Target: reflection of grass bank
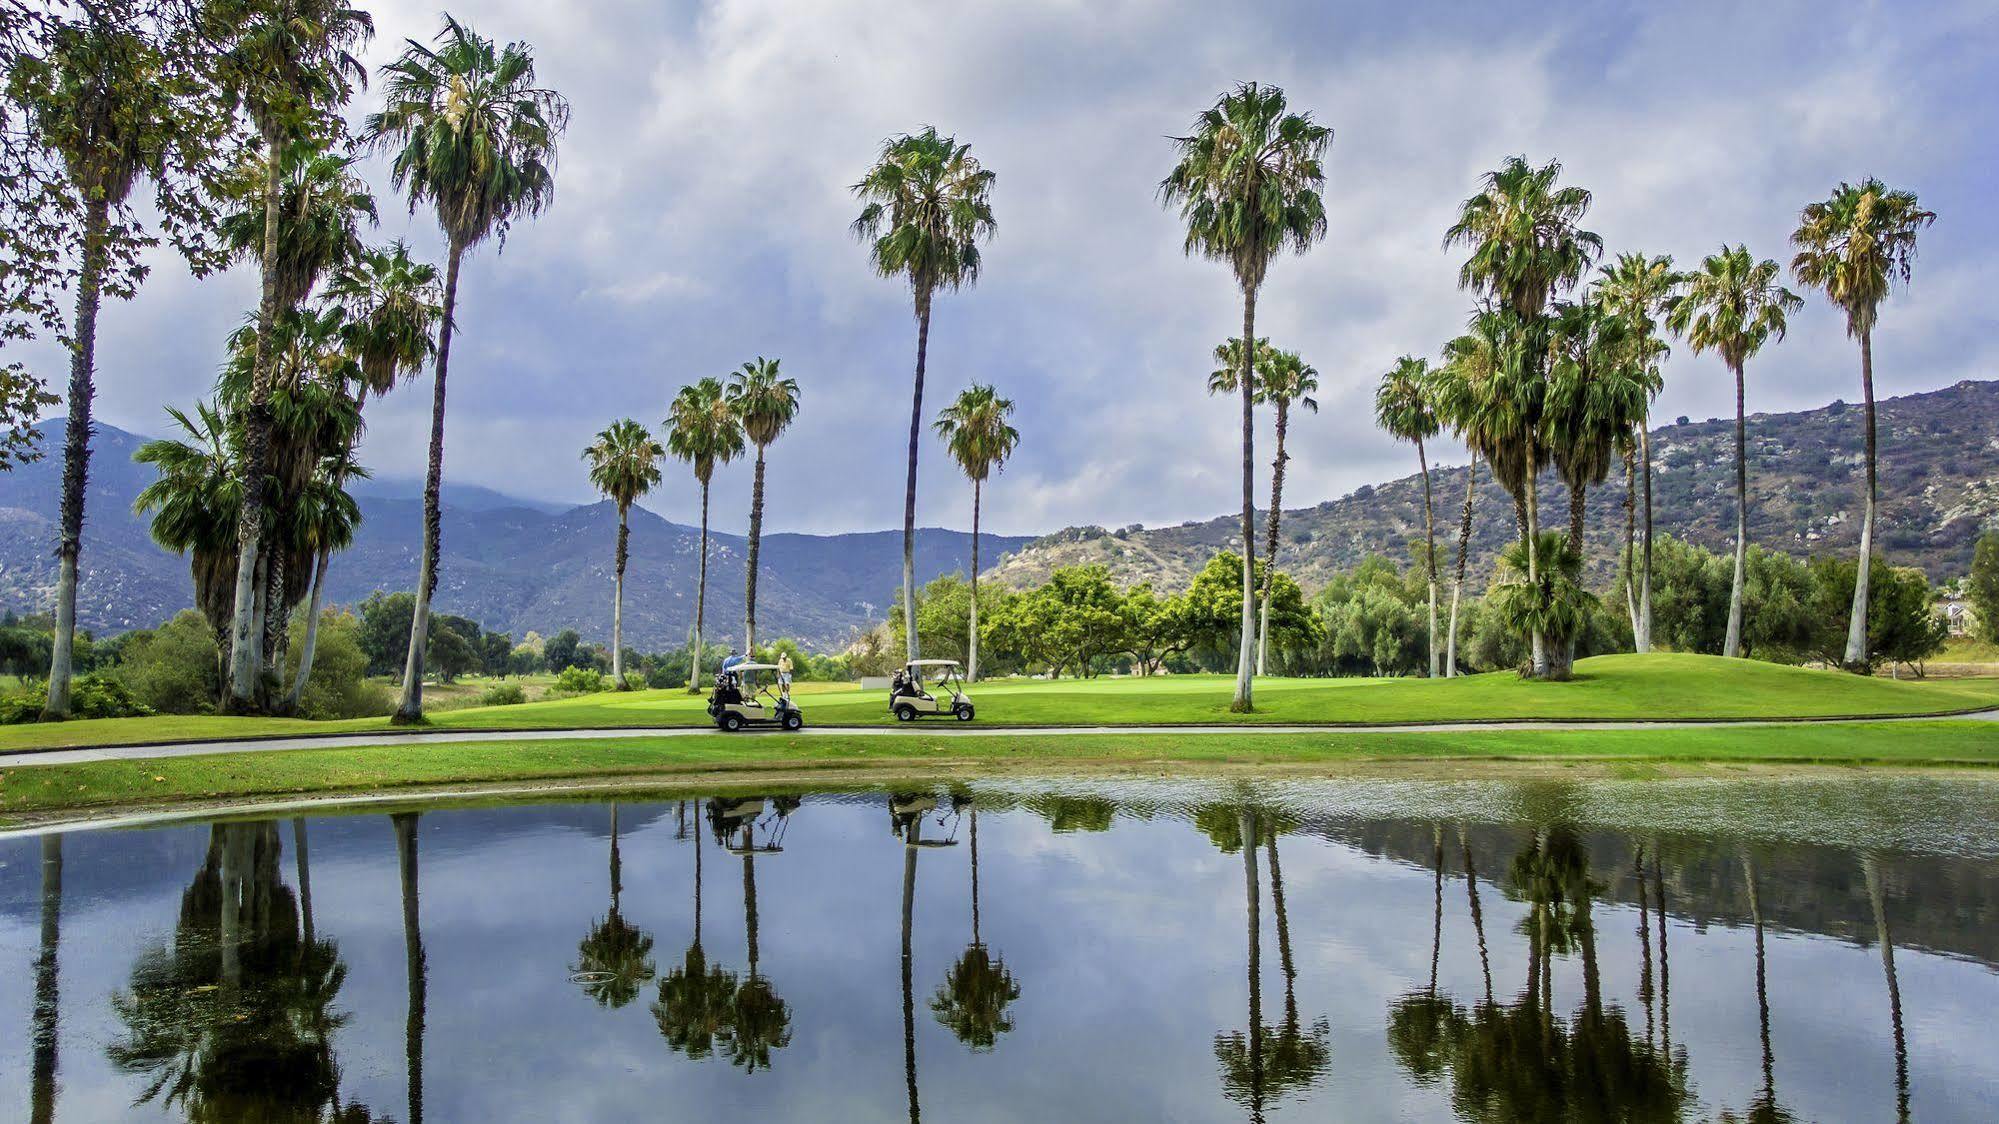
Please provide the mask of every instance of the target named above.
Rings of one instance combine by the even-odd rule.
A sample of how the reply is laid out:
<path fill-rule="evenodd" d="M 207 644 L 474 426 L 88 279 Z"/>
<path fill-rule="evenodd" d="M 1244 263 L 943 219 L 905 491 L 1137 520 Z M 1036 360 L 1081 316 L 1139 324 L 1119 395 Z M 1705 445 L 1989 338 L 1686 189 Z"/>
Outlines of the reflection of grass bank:
<path fill-rule="evenodd" d="M 1230 679 L 1217 676 L 994 682 L 974 686 L 980 721 L 986 725 L 1379 724 L 1525 719 L 1584 720 L 1854 717 L 1944 713 L 1999 705 L 1999 680 L 1899 681 L 1713 657 L 1659 654 L 1602 657 L 1579 662 L 1576 682 L 1527 682 L 1508 672 L 1450 679 L 1272 679 L 1259 681 L 1256 714 L 1229 715 Z M 511 706 L 447 710 L 431 715 L 436 728 L 539 729 L 706 725 L 705 698 L 676 690 L 600 693 Z M 61 746 L 114 745 L 384 729 L 381 718 L 327 722 L 211 716 L 163 716 L 0 728 L 0 751 Z M 886 697 L 844 684 L 799 684 L 800 701 L 812 726 L 887 726 Z"/>
<path fill-rule="evenodd" d="M 1791 726 L 1650 731 L 1336 732 L 1243 736 L 1186 733 L 950 738 L 840 736 L 721 735 L 649 740 L 506 742 L 297 750 L 18 768 L 0 775 L 0 817 L 78 808 L 154 804 L 327 792 L 382 792 L 405 787 L 595 777 L 620 778 L 726 772 L 741 776 L 764 770 L 887 770 L 935 767 L 1104 767 L 1159 772 L 1175 767 L 1240 766 L 1296 769 L 1322 763 L 1514 760 L 1549 763 L 1608 762 L 1638 773 L 1645 765 L 1684 762 L 1804 764 L 1999 765 L 1999 728 L 1987 723 L 1941 720 L 1886 727 L 1832 723 Z"/>

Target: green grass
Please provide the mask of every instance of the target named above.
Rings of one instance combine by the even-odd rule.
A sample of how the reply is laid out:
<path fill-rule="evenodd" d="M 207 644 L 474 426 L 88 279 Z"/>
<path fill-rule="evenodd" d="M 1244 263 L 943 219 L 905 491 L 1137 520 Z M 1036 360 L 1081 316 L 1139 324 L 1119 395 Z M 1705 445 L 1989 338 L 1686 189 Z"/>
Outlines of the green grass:
<path fill-rule="evenodd" d="M 1563 683 L 1524 681 L 1510 671 L 1450 679 L 1271 679 L 1258 682 L 1256 713 L 1236 716 L 1227 711 L 1233 684 L 1224 676 L 1206 676 L 1046 681 L 1016 680 L 979 684 L 971 691 L 986 725 L 1395 724 L 1462 721 L 1801 718 L 1839 718 L 1938 714 L 1999 705 L 1999 679 L 1900 681 L 1706 656 L 1657 654 L 1600 657 L 1579 662 L 1575 681 Z M 160 717 L 0 727 L 0 751 L 385 729 L 384 718 L 326 722 L 210 716 Z M 471 707 L 432 715 L 436 728 L 525 729 L 706 725 L 705 698 L 674 690 L 605 693 L 504 707 Z M 851 685 L 801 685 L 800 703 L 814 726 L 875 727 L 893 725 L 883 693 L 863 693 Z"/>
<path fill-rule="evenodd" d="M 1508 731 L 1477 733 L 1402 731 L 1279 733 L 1240 736 L 1183 733 L 893 739 L 867 734 L 803 737 L 774 733 L 607 741 L 569 740 L 310 749 L 21 768 L 0 774 L 0 822 L 25 815 L 78 809 L 339 792 L 388 792 L 421 786 L 595 778 L 625 778 L 781 770 L 917 770 L 940 767 L 1158 768 L 1225 766 L 1306 766 L 1337 763 L 1495 760 L 1512 761 L 1779 764 L 1999 765 L 1999 726 L 1981 722 L 1937 720 L 1882 727 L 1842 723 L 1662 731 Z"/>

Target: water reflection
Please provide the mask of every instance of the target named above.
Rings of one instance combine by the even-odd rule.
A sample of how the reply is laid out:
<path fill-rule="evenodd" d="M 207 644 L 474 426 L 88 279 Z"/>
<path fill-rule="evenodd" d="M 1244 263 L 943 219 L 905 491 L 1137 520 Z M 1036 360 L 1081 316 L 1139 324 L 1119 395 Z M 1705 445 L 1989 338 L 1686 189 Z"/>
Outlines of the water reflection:
<path fill-rule="evenodd" d="M 1999 1062 L 1968 1046 L 1989 1038 L 1999 880 L 1974 817 L 1954 826 L 1970 853 L 1730 838 L 1714 828 L 1619 830 L 1599 789 L 1555 784 L 1510 793 L 1507 817 L 1477 816 L 1478 801 L 1340 812 L 1335 791 L 964 785 L 869 793 L 767 794 L 398 813 L 383 817 L 302 818 L 0 841 L 0 1002 L 17 1002 L 28 1032 L 0 1054 L 0 1078 L 29 1119 L 374 1121 L 369 1105 L 404 1101 L 396 1119 L 645 1115 L 669 1094 L 685 1109 L 832 1119 L 921 1118 L 925 1091 L 1002 1116 L 1283 1120 L 1328 1117 L 1777 1121 L 1900 1117 L 1991 1119 Z M 716 860 L 741 887 L 741 908 L 706 909 Z M 881 950 L 897 927 L 895 979 Z M 897 919 L 881 909 L 900 875 Z M 453 953 L 434 966 L 425 937 Z M 656 959 L 655 938 L 687 944 Z"/>

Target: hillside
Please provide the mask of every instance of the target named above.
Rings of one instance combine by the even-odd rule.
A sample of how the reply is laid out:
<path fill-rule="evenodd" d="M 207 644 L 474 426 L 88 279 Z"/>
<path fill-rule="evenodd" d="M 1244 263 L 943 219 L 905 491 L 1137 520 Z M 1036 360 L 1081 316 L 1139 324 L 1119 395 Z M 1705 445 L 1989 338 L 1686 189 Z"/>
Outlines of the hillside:
<path fill-rule="evenodd" d="M 1980 529 L 1999 523 L 1999 382 L 1967 381 L 1942 390 L 1879 402 L 1880 542 L 1892 562 L 1920 566 L 1937 581 L 1966 572 Z M 1750 541 L 1799 554 L 1852 549 L 1857 545 L 1863 438 L 1859 409 L 1837 403 L 1813 410 L 1749 417 Z M 1226 516 L 1167 528 L 1108 531 L 1100 527 L 1067 528 L 1015 551 L 989 573 L 1016 588 L 1037 583 L 1058 566 L 1105 563 L 1120 582 L 1151 581 L 1158 590 L 1180 590 L 1216 551 L 1237 548 L 1237 516 Z M 1283 515 L 1279 562 L 1310 591 L 1372 552 L 1407 560 L 1423 531 L 1421 481 L 1416 474 Z M 1655 522 L 1657 531 L 1723 550 L 1733 529 L 1733 419 L 1664 426 L 1653 431 Z M 1622 542 L 1624 489 L 1621 470 L 1587 497 L 1587 537 L 1594 580 L 1611 581 Z M 1482 586 L 1499 551 L 1516 535 L 1511 500 L 1481 471 L 1473 524 L 1472 567 Z M 1465 486 L 1464 465 L 1432 470 L 1441 570 L 1448 573 Z M 1550 526 L 1566 527 L 1568 498 L 1565 487 L 1547 477 L 1542 484 L 1542 511 Z M 1294 458 L 1336 455 L 1313 447 L 1309 425 L 1294 428 Z"/>
<path fill-rule="evenodd" d="M 595 640 L 609 637 L 615 508 L 607 502 L 555 511 L 481 488 L 447 487 L 438 608 L 517 635 L 572 627 Z M 104 634 L 153 625 L 193 602 L 187 561 L 156 548 L 130 506 L 153 474 L 130 457 L 145 438 L 99 425 L 93 457 L 79 611 L 82 626 Z M 901 533 L 896 531 L 833 535 L 767 534 L 759 596 L 760 631 L 831 648 L 882 616 L 901 576 Z M 700 531 L 635 508 L 626 588 L 625 635 L 630 645 L 656 649 L 683 642 L 692 626 Z M 0 609 L 46 612 L 52 603 L 55 569 L 52 547 L 59 488 L 59 422 L 48 422 L 58 441 L 46 459 L 0 475 Z M 421 501 L 381 481 L 359 488 L 364 521 L 352 549 L 334 558 L 327 580 L 335 603 L 355 603 L 376 589 L 413 589 L 421 540 Z M 738 535 L 712 534 L 706 619 L 711 637 L 741 637 L 745 541 Z M 923 580 L 968 566 L 970 534 L 926 527 L 918 532 L 917 567 Z M 982 557 L 999 557 L 1028 539 L 982 535 Z"/>

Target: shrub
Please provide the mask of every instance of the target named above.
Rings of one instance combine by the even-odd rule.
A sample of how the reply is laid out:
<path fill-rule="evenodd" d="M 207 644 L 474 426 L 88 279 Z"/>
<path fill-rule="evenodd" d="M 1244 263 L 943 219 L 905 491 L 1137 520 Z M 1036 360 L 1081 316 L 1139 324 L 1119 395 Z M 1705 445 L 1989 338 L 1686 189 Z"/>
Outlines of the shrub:
<path fill-rule="evenodd" d="M 154 711 L 136 698 L 122 682 L 106 675 L 93 673 L 78 677 L 72 682 L 71 695 L 72 717 L 85 719 L 151 716 Z M 16 724 L 37 721 L 47 700 L 46 686 L 40 684 L 0 701 L 0 724 Z"/>
<path fill-rule="evenodd" d="M 582 694 L 600 692 L 608 688 L 607 680 L 602 672 L 593 667 L 570 666 L 558 674 L 552 691 L 559 694 Z"/>
<path fill-rule="evenodd" d="M 480 696 L 481 705 L 492 706 L 520 705 L 526 702 L 525 692 L 520 685 L 512 683 L 502 683 L 489 688 Z"/>
<path fill-rule="evenodd" d="M 298 709 L 298 716 L 315 719 L 362 717 L 389 713 L 393 705 L 388 687 L 366 678 L 370 659 L 363 644 L 365 623 L 352 612 L 330 608 L 323 610 L 316 635 L 313 667 Z M 303 645 L 304 614 L 297 615 L 291 625 L 286 683 L 294 680 Z"/>
<path fill-rule="evenodd" d="M 119 665 L 112 673 L 142 703 L 160 713 L 188 714 L 210 712 L 219 693 L 219 649 L 213 632 L 205 617 L 196 610 L 185 610 L 155 630 L 139 630 L 127 635 L 121 645 Z"/>

